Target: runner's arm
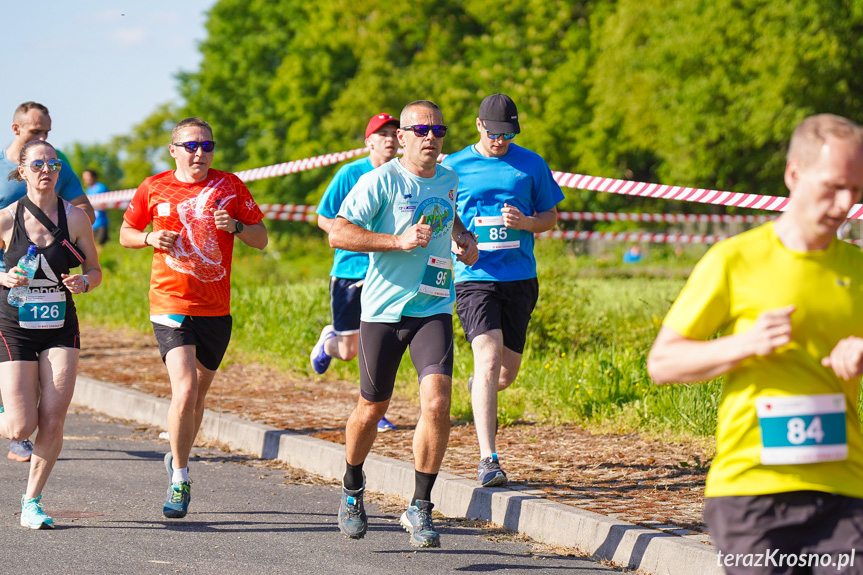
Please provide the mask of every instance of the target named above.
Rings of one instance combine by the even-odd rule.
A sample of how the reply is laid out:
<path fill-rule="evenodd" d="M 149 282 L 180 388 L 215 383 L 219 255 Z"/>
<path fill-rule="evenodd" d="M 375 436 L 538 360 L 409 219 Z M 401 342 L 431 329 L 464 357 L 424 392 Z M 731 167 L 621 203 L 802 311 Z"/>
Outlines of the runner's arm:
<path fill-rule="evenodd" d="M 68 213 L 68 225 L 71 238 L 83 254 L 85 258 L 81 265 L 81 274 L 63 274 L 63 283 L 73 293 L 82 293 L 91 291 L 100 285 L 102 281 L 102 274 L 92 228 L 92 223 L 89 219 L 89 215 L 82 209 L 73 208 Z M 81 276 L 86 279 L 86 284 L 81 280 Z"/>
<path fill-rule="evenodd" d="M 667 326 L 662 326 L 648 356 L 647 369 L 656 384 L 697 382 L 708 380 L 728 372 L 748 357 L 768 355 L 791 341 L 791 314 L 794 310 L 794 305 L 761 313 L 752 328 L 748 331 L 704 341 L 687 338 Z"/>
<path fill-rule="evenodd" d="M 268 234 L 266 226 L 263 221 L 256 224 L 248 225 L 244 226 L 243 231 L 235 235 L 242 241 L 242 242 L 251 247 L 262 250 L 268 245 Z"/>
<path fill-rule="evenodd" d="M 318 214 L 317 217 L 317 223 L 318 227 L 324 231 L 329 234 L 334 222 L 334 220 Z"/>
<path fill-rule="evenodd" d="M 504 225 L 508 228 L 527 231 L 533 233 L 542 233 L 550 230 L 557 224 L 557 212 L 556 207 L 549 210 L 537 213 L 532 216 L 527 216 L 514 206 L 506 204 L 501 211 L 504 218 Z"/>
<path fill-rule="evenodd" d="M 120 228 L 119 241 L 122 246 L 131 249 L 141 249 L 149 246 L 166 251 L 171 251 L 179 233 L 167 230 L 163 230 L 146 232 L 131 226 L 128 222 L 124 221 Z"/>
<path fill-rule="evenodd" d="M 83 194 L 69 201 L 71 204 L 80 208 L 83 209 L 90 221 L 91 225 L 94 223 L 96 218 L 94 209 L 91 204 L 86 194 Z"/>
<path fill-rule="evenodd" d="M 424 240 L 426 245 L 431 234 L 430 227 L 424 223 L 424 217 L 420 219 L 422 223 L 411 225 L 402 235 L 395 235 L 373 232 L 351 222 L 339 215 L 334 221 L 329 234 L 329 242 L 331 247 L 354 252 L 386 252 L 403 250 L 407 251 L 422 245 Z"/>

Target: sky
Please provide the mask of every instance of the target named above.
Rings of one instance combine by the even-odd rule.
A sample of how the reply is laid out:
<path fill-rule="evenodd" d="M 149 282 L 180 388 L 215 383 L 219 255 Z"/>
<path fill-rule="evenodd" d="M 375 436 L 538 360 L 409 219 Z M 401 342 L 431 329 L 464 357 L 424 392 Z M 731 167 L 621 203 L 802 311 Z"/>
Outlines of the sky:
<path fill-rule="evenodd" d="M 0 146 L 4 149 L 12 139 L 12 115 L 17 105 L 30 100 L 44 104 L 50 111 L 53 126 L 47 141 L 62 149 L 74 142 L 107 143 L 112 136 L 126 133 L 164 102 L 180 102 L 176 73 L 195 71 L 201 60 L 198 45 L 205 37 L 206 13 L 217 0 L 47 0 L 34 4 L 17 1 L 4 1 L 0 13 L 3 17 L 3 29 L 0 37 Z"/>

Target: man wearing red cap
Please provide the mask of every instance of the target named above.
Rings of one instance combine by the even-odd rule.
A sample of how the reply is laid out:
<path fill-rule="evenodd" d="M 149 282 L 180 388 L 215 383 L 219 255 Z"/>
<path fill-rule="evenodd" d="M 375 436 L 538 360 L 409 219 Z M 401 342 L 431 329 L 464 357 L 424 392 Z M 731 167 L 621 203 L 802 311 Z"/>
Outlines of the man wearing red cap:
<path fill-rule="evenodd" d="M 332 323 L 324 327 L 310 355 L 311 365 L 316 373 L 323 374 L 328 368 L 332 357 L 348 362 L 357 356 L 361 306 L 360 301 L 363 283 L 369 264 L 368 254 L 336 249 L 331 274 L 330 291 Z M 386 163 L 395 157 L 398 148 L 396 136 L 399 120 L 390 114 L 379 113 L 369 120 L 365 133 L 365 145 L 370 149 L 370 155 L 341 167 L 327 188 L 317 208 L 317 225 L 328 234 L 345 198 L 362 175 Z M 383 416 L 378 425 L 378 431 L 390 431 L 396 427 Z"/>

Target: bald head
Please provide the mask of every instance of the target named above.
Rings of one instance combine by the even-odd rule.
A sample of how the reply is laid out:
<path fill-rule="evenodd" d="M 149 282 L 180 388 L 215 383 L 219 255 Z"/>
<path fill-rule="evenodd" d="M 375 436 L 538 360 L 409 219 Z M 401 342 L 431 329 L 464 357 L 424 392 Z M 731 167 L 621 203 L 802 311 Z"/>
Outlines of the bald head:
<path fill-rule="evenodd" d="M 815 163 L 820 156 L 821 150 L 829 138 L 831 138 L 845 142 L 855 147 L 863 149 L 863 128 L 849 119 L 833 114 L 818 114 L 807 118 L 797 126 L 792 136 L 787 155 L 787 163 L 794 163 L 803 168 L 808 167 Z"/>

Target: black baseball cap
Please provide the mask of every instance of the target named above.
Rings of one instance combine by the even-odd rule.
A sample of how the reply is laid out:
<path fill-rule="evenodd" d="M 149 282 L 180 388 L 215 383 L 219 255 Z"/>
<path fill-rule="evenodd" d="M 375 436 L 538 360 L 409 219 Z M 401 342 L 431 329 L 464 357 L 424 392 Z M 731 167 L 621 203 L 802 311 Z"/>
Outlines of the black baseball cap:
<path fill-rule="evenodd" d="M 512 99 L 507 95 L 498 93 L 487 96 L 482 102 L 479 109 L 479 119 L 482 120 L 487 131 L 491 133 L 520 133 L 517 108 Z"/>

